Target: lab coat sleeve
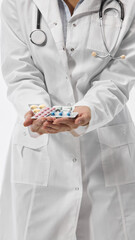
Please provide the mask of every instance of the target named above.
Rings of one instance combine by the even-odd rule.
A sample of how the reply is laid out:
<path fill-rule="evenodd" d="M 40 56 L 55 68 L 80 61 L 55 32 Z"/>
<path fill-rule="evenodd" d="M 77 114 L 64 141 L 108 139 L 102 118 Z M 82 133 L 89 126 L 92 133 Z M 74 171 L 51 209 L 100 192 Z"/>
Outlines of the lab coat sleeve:
<path fill-rule="evenodd" d="M 48 94 L 46 90 L 44 77 L 41 71 L 35 66 L 31 55 L 28 47 L 22 35 L 22 34 L 19 22 L 19 18 L 17 15 L 16 0 L 3 0 L 1 7 L 1 66 L 2 72 L 7 88 L 7 95 L 8 99 L 12 102 L 17 112 L 19 119 L 23 122 L 25 113 L 30 110 L 28 104 L 39 104 L 43 103 L 48 106 L 50 106 L 50 99 Z"/>
<path fill-rule="evenodd" d="M 135 83 L 135 18 L 131 24 L 129 29 L 123 38 L 116 53 L 115 57 L 122 56 L 120 55 L 126 54 L 126 60 L 119 59 L 111 60 L 98 76 L 92 81 L 91 87 L 85 95 L 82 100 L 78 101 L 74 106 L 88 106 L 91 110 L 91 120 L 86 128 L 81 135 L 87 133 L 108 123 L 121 111 L 128 100 L 130 91 Z M 95 57 L 92 61 L 96 61 Z"/>

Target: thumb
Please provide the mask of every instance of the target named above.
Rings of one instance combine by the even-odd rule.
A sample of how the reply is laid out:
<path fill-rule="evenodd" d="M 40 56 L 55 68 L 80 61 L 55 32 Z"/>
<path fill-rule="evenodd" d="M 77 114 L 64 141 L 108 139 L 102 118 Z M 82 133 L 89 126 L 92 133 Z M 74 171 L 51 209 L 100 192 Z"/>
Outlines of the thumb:
<path fill-rule="evenodd" d="M 28 126 L 32 124 L 33 120 L 33 119 L 30 118 L 35 114 L 31 111 L 31 110 L 27 112 L 24 116 L 25 120 L 23 124 L 24 126 Z"/>
<path fill-rule="evenodd" d="M 86 114 L 84 114 L 80 115 L 77 119 L 76 117 L 75 124 L 76 124 L 80 126 L 84 126 L 88 124 L 89 123 L 89 119 Z"/>

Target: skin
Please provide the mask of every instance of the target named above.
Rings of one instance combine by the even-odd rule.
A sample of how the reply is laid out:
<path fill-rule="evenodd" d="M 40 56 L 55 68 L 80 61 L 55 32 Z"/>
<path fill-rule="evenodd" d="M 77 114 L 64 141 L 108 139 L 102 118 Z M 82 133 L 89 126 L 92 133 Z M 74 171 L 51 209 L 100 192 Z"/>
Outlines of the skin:
<path fill-rule="evenodd" d="M 64 0 L 65 2 L 68 6 L 71 13 L 71 15 L 72 15 L 75 7 L 79 1 L 80 0 Z"/>
<path fill-rule="evenodd" d="M 74 119 L 64 118 L 57 119 L 54 117 L 42 117 L 38 119 L 34 120 L 30 118 L 34 115 L 32 111 L 31 110 L 26 113 L 24 117 L 25 119 L 24 123 L 22 124 L 26 127 L 30 126 L 30 128 L 32 132 L 36 132 L 41 135 L 46 133 L 55 134 L 61 132 L 70 131 L 79 127 L 80 126 L 84 126 L 88 124 L 89 124 L 91 117 L 91 112 L 89 107 L 85 106 L 78 106 L 73 110 L 76 112 L 78 112 L 78 116 Z"/>

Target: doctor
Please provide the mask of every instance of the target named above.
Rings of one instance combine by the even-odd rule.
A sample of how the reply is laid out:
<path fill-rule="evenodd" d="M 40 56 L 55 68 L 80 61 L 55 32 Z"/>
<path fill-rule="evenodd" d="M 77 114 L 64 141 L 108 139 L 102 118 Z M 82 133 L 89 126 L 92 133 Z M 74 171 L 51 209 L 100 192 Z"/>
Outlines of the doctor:
<path fill-rule="evenodd" d="M 18 117 L 13 130 L 7 158 L 0 201 L 0 240 L 117 240 L 135 240 L 135 128 L 126 104 L 129 98 L 129 93 L 135 83 L 135 13 L 134 8 L 135 0 L 110 1 L 92 0 L 75 1 L 53 0 L 3 0 L 1 9 L 2 31 L 2 42 L 1 49 L 3 75 L 8 88 L 7 94 L 8 98 L 13 104 L 18 114 Z M 42 102 L 47 106 L 60 105 L 73 105 L 80 115 L 74 120 L 47 118 L 31 121 L 32 113 L 29 109 L 28 104 L 41 104 Z M 45 38 L 45 43 L 41 46 L 32 42 L 31 33 L 36 30 L 42 30 L 45 34 L 39 39 L 35 37 L 39 41 Z M 40 25 L 40 29 L 36 28 Z"/>

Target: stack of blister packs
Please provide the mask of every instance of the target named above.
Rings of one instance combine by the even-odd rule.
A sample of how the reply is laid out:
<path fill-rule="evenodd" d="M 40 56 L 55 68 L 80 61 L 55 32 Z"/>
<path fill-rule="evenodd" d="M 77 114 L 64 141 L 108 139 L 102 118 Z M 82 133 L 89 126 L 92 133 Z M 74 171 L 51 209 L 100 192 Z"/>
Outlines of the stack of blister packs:
<path fill-rule="evenodd" d="M 46 117 L 50 116 L 58 118 L 66 117 L 70 118 L 74 118 L 79 114 L 76 112 L 74 112 L 74 107 L 70 106 L 54 106 L 51 108 L 47 107 L 43 104 L 34 104 L 36 105 L 29 104 L 30 109 L 33 111 L 34 115 L 33 117 L 32 115 L 32 119 L 37 119 L 41 117 Z"/>

